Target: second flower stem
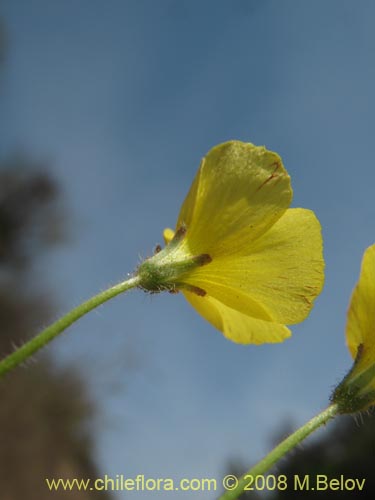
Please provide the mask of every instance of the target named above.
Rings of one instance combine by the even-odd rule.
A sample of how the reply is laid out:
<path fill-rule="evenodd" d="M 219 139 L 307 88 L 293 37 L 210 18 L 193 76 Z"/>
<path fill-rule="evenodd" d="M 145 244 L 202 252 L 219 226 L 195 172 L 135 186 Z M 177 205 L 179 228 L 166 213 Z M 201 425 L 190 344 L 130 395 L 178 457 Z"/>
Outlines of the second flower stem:
<path fill-rule="evenodd" d="M 278 445 L 266 456 L 239 479 L 237 484 L 234 489 L 228 490 L 217 500 L 236 500 L 245 489 L 247 485 L 251 485 L 251 476 L 255 479 L 256 476 L 262 475 L 272 467 L 279 459 L 296 446 L 314 431 L 321 426 L 337 415 L 339 411 L 338 405 L 333 404 L 313 418 L 284 440 Z"/>
<path fill-rule="evenodd" d="M 103 291 L 73 309 L 41 332 L 5 358 L 0 361 L 0 379 L 7 373 L 20 364 L 36 352 L 42 348 L 73 323 L 90 311 L 107 301 L 124 292 L 139 285 L 140 280 L 138 276 L 135 276 Z"/>

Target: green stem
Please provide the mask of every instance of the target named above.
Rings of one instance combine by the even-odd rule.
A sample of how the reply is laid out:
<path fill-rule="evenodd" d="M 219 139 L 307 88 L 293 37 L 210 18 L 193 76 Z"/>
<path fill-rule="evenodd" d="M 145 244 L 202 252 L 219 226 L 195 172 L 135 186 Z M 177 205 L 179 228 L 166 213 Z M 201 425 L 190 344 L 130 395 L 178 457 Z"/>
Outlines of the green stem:
<path fill-rule="evenodd" d="M 297 445 L 314 431 L 334 417 L 338 414 L 339 408 L 337 404 L 333 404 L 305 424 L 275 447 L 273 450 L 239 479 L 236 485 L 231 481 L 230 485 L 234 485 L 234 489 L 227 490 L 218 500 L 236 500 L 242 492 L 245 491 L 246 486 L 251 484 L 251 476 L 255 477 L 259 475 L 262 475 L 267 471 L 283 456 Z"/>
<path fill-rule="evenodd" d="M 45 329 L 29 341 L 2 360 L 0 362 L 0 379 L 11 370 L 23 362 L 32 355 L 43 347 L 72 324 L 87 313 L 112 298 L 126 291 L 139 285 L 140 281 L 139 277 L 135 276 L 112 287 L 100 293 L 79 305 Z"/>

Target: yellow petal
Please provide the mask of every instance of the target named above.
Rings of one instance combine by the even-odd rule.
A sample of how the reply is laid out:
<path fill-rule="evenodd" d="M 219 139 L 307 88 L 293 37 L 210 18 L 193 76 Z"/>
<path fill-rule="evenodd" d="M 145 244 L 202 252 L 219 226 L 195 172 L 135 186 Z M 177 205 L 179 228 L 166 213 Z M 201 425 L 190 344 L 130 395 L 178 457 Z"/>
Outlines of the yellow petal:
<path fill-rule="evenodd" d="M 244 344 L 257 344 L 281 342 L 290 336 L 290 330 L 283 325 L 265 320 L 256 319 L 250 316 L 241 313 L 227 306 L 215 299 L 207 295 L 203 297 L 185 291 L 184 295 L 189 302 L 196 310 L 200 314 L 215 327 L 219 330 L 229 339 L 237 343 Z"/>
<path fill-rule="evenodd" d="M 292 193 L 289 176 L 283 166 L 280 158 L 276 153 L 268 151 L 263 147 L 257 147 L 251 144 L 238 141 L 230 141 L 214 147 L 202 161 L 198 172 L 181 209 L 176 228 L 183 224 L 187 226 L 186 243 L 191 254 L 209 253 L 212 257 L 237 253 L 262 234 L 277 221 L 290 204 Z"/>
<path fill-rule="evenodd" d="M 316 297 L 322 289 L 324 278 L 324 263 L 322 253 L 322 241 L 320 224 L 312 211 L 304 209 L 290 209 L 264 234 L 253 243 L 249 234 L 245 256 L 243 250 L 236 255 L 214 258 L 210 264 L 193 269 L 184 277 L 183 281 L 206 291 L 209 296 L 214 298 L 231 308 L 259 319 L 270 319 L 278 323 L 292 324 L 302 321 L 308 314 Z"/>
<path fill-rule="evenodd" d="M 363 348 L 357 369 L 363 369 L 375 363 L 375 245 L 372 245 L 365 251 L 362 262 L 359 280 L 352 294 L 351 300 L 348 312 L 346 331 L 347 344 L 353 358 L 356 357 L 358 346 L 363 343 Z"/>
<path fill-rule="evenodd" d="M 375 405 L 375 245 L 373 245 L 364 252 L 359 280 L 353 291 L 348 312 L 346 330 L 346 336 L 347 344 L 351 354 L 355 361 L 351 369 L 334 391 L 330 400 L 338 406 L 340 413 L 354 413 Z"/>
<path fill-rule="evenodd" d="M 164 238 L 165 244 L 167 244 L 173 239 L 175 232 L 170 228 L 165 228 L 163 232 L 163 236 Z"/>

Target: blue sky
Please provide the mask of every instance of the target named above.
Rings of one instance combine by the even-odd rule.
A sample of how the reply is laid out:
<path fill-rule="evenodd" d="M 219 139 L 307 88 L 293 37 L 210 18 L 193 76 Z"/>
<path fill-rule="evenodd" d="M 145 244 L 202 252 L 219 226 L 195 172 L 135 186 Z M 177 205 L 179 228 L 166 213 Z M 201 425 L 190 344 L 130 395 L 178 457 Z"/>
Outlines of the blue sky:
<path fill-rule="evenodd" d="M 97 460 L 104 474 L 134 476 L 140 473 L 155 477 L 221 477 L 230 458 L 237 457 L 249 465 L 269 449 L 270 439 L 286 420 L 299 425 L 326 406 L 330 390 L 351 365 L 344 341 L 345 314 L 352 288 L 357 278 L 363 249 L 375 241 L 374 171 L 373 160 L 375 65 L 374 3 L 370 1 L 239 0 L 234 2 L 166 0 L 101 1 L 91 0 L 3 0 L 0 10 L 7 30 L 8 51 L 3 80 L 0 123 L 2 156 L 20 149 L 47 162 L 63 187 L 69 214 L 72 218 L 71 242 L 39 265 L 43 278 L 58 297 L 61 313 L 134 270 L 141 256 L 150 255 L 165 226 L 172 226 L 202 157 L 216 143 L 235 138 L 265 145 L 281 155 L 293 181 L 294 205 L 314 209 L 322 224 L 325 244 L 326 286 L 307 322 L 293 327 L 293 337 L 282 345 L 246 346 L 231 344 L 194 312 L 180 295 L 145 296 L 139 291 L 117 299 L 81 321 L 49 348 L 59 363 L 81 363 L 100 414 L 95 424 Z M 148 498 L 149 494 L 128 493 L 126 498 Z M 214 494 L 199 494 L 199 498 L 215 498 Z"/>

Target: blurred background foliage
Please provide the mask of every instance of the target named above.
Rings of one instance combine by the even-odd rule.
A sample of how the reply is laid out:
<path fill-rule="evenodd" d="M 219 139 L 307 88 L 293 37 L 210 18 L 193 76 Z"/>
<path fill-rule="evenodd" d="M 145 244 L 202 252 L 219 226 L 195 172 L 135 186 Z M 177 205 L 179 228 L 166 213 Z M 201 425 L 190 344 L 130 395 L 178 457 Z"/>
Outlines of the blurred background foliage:
<path fill-rule="evenodd" d="M 100 476 L 93 459 L 93 420 L 95 416 L 95 408 L 88 393 L 83 377 L 74 367 L 56 368 L 47 350 L 37 357 L 37 363 L 31 361 L 0 381 L 0 500 L 42 500 L 46 498 L 66 498 L 67 492 L 49 492 L 44 482 L 45 478 L 94 478 Z M 52 291 L 45 288 L 43 276 L 36 265 L 43 257 L 44 252 L 63 242 L 68 222 L 63 218 L 62 197 L 57 181 L 48 174 L 48 165 L 43 165 L 24 154 L 17 154 L 10 158 L 0 158 L 0 356 L 4 356 L 35 333 L 40 326 L 46 324 L 54 318 L 55 310 Z M 5 44 L 4 27 L 0 24 L 0 60 L 4 71 Z M 91 499 L 99 496 L 94 492 L 69 492 L 69 498 Z M 110 499 L 109 493 L 101 492 L 100 499 Z"/>

